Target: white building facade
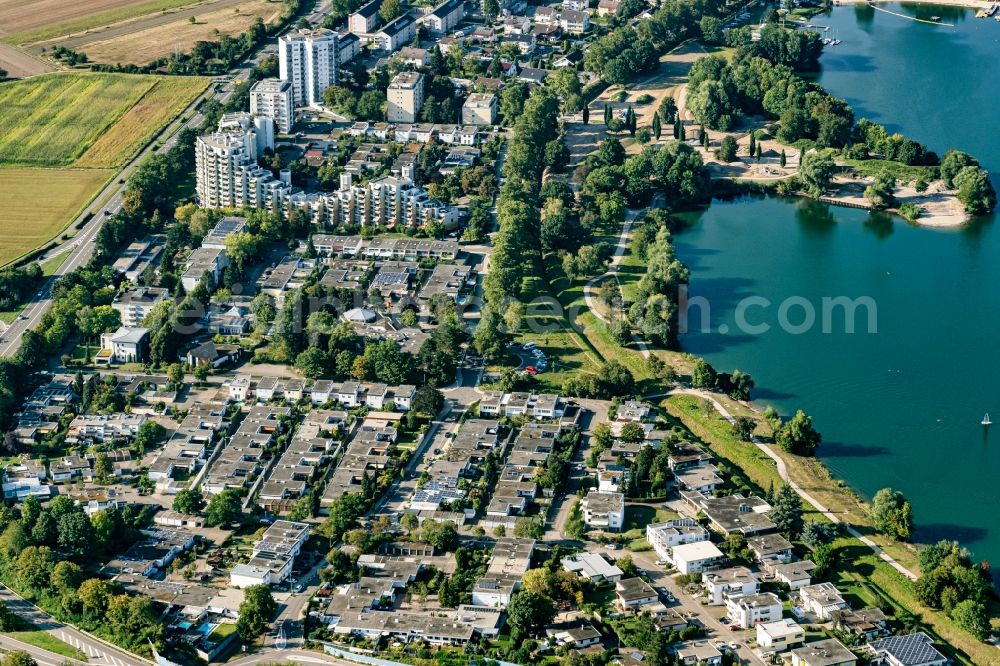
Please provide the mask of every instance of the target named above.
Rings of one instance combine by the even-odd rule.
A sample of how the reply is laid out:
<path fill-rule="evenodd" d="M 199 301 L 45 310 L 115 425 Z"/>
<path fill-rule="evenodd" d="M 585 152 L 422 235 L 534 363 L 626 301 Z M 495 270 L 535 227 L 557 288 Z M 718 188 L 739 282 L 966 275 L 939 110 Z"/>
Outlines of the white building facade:
<path fill-rule="evenodd" d="M 280 80 L 291 82 L 293 103 L 298 106 L 309 106 L 322 104 L 324 90 L 328 87 L 337 84 L 340 53 L 337 33 L 326 29 L 293 31 L 279 38 L 279 70 Z"/>
<path fill-rule="evenodd" d="M 294 122 L 294 108 L 293 87 L 291 82 L 272 78 L 259 81 L 250 89 L 250 113 L 254 116 L 262 116 L 270 118 L 278 130 L 283 133 L 290 133 Z"/>

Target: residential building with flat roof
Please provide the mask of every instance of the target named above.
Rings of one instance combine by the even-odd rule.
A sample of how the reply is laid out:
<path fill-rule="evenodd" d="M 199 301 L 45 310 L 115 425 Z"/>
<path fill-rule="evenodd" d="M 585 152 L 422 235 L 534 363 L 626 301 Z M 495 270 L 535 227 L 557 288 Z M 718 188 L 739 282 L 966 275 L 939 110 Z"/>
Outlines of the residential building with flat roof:
<path fill-rule="evenodd" d="M 136 287 L 128 287 L 122 292 L 116 295 L 112 302 L 112 307 L 121 314 L 121 322 L 123 326 L 132 327 L 140 326 L 143 320 L 157 304 L 168 299 L 170 295 L 168 290 L 164 288 L 138 286 Z"/>
<path fill-rule="evenodd" d="M 604 493 L 591 491 L 582 501 L 581 506 L 585 522 L 589 527 L 611 531 L 618 531 L 622 528 L 624 521 L 624 495 L 620 493 Z"/>
<path fill-rule="evenodd" d="M 497 97 L 492 93 L 471 93 L 463 105 L 462 116 L 462 123 L 469 125 L 491 125 L 495 124 L 498 107 Z"/>
<path fill-rule="evenodd" d="M 327 29 L 303 29 L 290 32 L 279 37 L 279 67 L 280 79 L 291 83 L 293 104 L 300 106 L 309 106 L 323 104 L 323 93 L 326 88 L 337 84 L 340 52 L 337 33 Z"/>
<path fill-rule="evenodd" d="M 822 621 L 829 621 L 837 611 L 847 610 L 851 607 L 844 599 L 837 587 L 829 582 L 822 582 L 817 584 L 803 587 L 798 590 L 800 603 L 805 611 Z"/>
<path fill-rule="evenodd" d="M 709 532 L 692 519 L 678 519 L 661 523 L 650 523 L 646 529 L 646 538 L 661 559 L 669 559 L 671 549 L 680 545 L 709 540 Z"/>
<path fill-rule="evenodd" d="M 424 80 L 423 75 L 417 72 L 400 72 L 393 79 L 387 88 L 387 118 L 389 122 L 396 122 L 411 123 L 416 121 L 424 101 Z"/>
<path fill-rule="evenodd" d="M 702 573 L 702 583 L 706 590 L 710 605 L 723 605 L 728 597 L 750 596 L 757 594 L 760 589 L 760 582 L 756 574 L 745 567 L 739 566 Z"/>
<path fill-rule="evenodd" d="M 774 593 L 762 593 L 736 597 L 727 597 L 725 601 L 727 609 L 727 615 L 735 626 L 749 628 L 761 623 L 773 622 L 782 619 L 782 605 L 780 600 Z"/>
<path fill-rule="evenodd" d="M 759 646 L 767 651 L 782 652 L 795 647 L 804 642 L 805 638 L 804 629 L 793 620 L 785 618 L 777 621 L 759 624 L 756 628 L 756 640 Z"/>
<path fill-rule="evenodd" d="M 711 542 L 706 540 L 692 543 L 678 545 L 671 549 L 670 558 L 675 567 L 683 574 L 700 573 L 718 564 L 724 557 L 723 553 Z"/>
<path fill-rule="evenodd" d="M 583 552 L 576 555 L 563 558 L 560 563 L 565 570 L 578 574 L 587 580 L 597 583 L 605 582 L 616 583 L 624 573 L 617 566 L 609 562 L 600 553 Z"/>
<path fill-rule="evenodd" d="M 261 79 L 253 85 L 250 91 L 250 113 L 255 116 L 265 116 L 270 118 L 279 131 L 286 134 L 290 133 L 294 122 L 294 104 L 293 85 L 291 80 L 282 80 L 275 78 Z"/>
<path fill-rule="evenodd" d="M 687 641 L 676 645 L 673 649 L 679 663 L 685 666 L 691 666 L 703 664 L 706 666 L 721 666 L 722 662 L 722 654 L 716 646 L 706 639 L 699 640 Z"/>
<path fill-rule="evenodd" d="M 791 666 L 855 666 L 857 658 L 850 650 L 839 641 L 831 638 L 807 644 L 791 651 Z"/>
<path fill-rule="evenodd" d="M 913 634 L 887 637 L 870 643 L 870 648 L 881 662 L 890 666 L 944 666 L 949 663 L 948 659 L 935 648 L 931 639 L 923 631 Z"/>

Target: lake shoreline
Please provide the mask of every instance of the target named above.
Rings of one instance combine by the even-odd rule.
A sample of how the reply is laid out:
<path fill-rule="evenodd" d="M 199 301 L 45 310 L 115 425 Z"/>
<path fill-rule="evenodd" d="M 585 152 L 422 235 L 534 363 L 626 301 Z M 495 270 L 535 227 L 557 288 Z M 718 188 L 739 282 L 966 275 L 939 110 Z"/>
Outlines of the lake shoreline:
<path fill-rule="evenodd" d="M 978 9 L 986 8 L 990 3 L 985 0 L 906 0 L 900 4 L 917 4 Z M 892 4 L 898 0 L 835 0 L 834 5 L 880 4 Z"/>

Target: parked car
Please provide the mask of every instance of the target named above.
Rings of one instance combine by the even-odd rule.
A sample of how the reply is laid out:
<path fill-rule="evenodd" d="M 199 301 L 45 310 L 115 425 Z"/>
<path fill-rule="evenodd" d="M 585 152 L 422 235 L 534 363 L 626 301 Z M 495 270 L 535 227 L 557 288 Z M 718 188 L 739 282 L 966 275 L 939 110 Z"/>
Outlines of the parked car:
<path fill-rule="evenodd" d="M 528 366 L 523 370 L 529 374 L 533 376 L 538 374 L 538 370 L 533 366 Z"/>

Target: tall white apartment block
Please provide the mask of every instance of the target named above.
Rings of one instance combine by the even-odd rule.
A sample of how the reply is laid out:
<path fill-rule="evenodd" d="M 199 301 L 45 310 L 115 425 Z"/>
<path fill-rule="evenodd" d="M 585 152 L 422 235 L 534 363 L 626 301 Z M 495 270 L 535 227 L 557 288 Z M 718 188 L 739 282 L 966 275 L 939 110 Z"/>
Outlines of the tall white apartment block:
<path fill-rule="evenodd" d="M 323 91 L 328 87 L 336 84 L 338 80 L 339 46 L 337 33 L 327 29 L 308 30 L 304 29 L 291 32 L 279 38 L 279 69 L 280 79 L 291 83 L 293 103 L 298 106 L 308 106 L 321 104 Z"/>
<path fill-rule="evenodd" d="M 237 208 L 246 205 L 253 207 L 263 207 L 267 205 L 280 205 L 286 197 L 290 188 L 273 178 L 270 172 L 257 166 L 257 157 L 265 148 L 274 148 L 273 123 L 269 117 L 252 117 L 247 113 L 225 114 L 220 121 L 217 132 L 197 138 L 195 145 L 196 175 L 196 194 L 200 206 L 208 208 Z"/>
<path fill-rule="evenodd" d="M 401 72 L 394 77 L 387 90 L 387 118 L 389 122 L 395 122 L 410 123 L 415 122 L 424 101 L 424 80 L 422 74 L 414 72 Z"/>
<path fill-rule="evenodd" d="M 294 104 L 292 86 L 290 81 L 271 78 L 262 80 L 255 83 L 250 92 L 250 115 L 270 118 L 279 131 L 286 134 L 290 133 L 294 122 Z"/>
<path fill-rule="evenodd" d="M 200 206 L 207 208 L 235 208 L 242 205 L 242 180 L 241 173 L 244 168 L 255 165 L 255 144 L 248 145 L 247 136 L 224 132 L 217 132 L 212 134 L 199 137 L 195 143 L 196 159 L 196 194 Z"/>

